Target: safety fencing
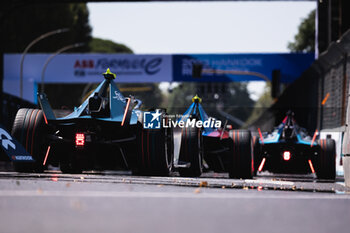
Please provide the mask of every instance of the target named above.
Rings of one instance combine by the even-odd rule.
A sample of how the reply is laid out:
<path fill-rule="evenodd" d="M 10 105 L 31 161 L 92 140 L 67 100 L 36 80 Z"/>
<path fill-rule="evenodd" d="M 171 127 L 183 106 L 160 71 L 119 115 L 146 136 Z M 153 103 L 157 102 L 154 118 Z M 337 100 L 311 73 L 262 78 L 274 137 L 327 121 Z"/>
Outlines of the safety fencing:
<path fill-rule="evenodd" d="M 349 90 L 350 60 L 348 56 L 350 52 L 350 29 L 338 41 L 333 43 L 329 46 L 328 50 L 321 54 L 317 60 L 301 75 L 301 77 L 288 87 L 278 99 L 253 125 L 265 130 L 269 130 L 281 121 L 288 110 L 294 111 L 296 120 L 301 126 L 305 127 L 311 132 L 317 130 L 332 130 L 336 129 L 342 131 L 345 125 L 347 113 L 348 96 Z"/>

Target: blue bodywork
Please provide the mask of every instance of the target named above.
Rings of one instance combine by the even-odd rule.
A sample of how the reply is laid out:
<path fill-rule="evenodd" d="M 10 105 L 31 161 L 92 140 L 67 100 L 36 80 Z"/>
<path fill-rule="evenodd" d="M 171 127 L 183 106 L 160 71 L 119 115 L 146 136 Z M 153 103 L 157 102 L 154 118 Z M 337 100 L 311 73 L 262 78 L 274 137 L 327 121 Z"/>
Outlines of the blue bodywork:
<path fill-rule="evenodd" d="M 259 140 L 261 144 L 270 144 L 284 142 L 286 141 L 282 136 L 284 130 L 286 125 L 286 119 L 269 134 L 264 135 L 263 137 L 263 141 L 262 142 L 261 137 Z M 312 140 L 312 139 L 303 128 L 301 128 L 295 123 L 293 123 L 294 130 L 295 134 L 294 141 L 292 141 L 296 144 L 301 144 L 309 146 L 311 146 Z M 318 144 L 315 142 L 313 142 L 313 146 L 315 146 Z"/>
<path fill-rule="evenodd" d="M 210 119 L 207 114 L 204 110 L 202 106 L 199 102 L 194 101 L 189 108 L 188 108 L 180 119 L 178 119 L 178 122 L 182 121 L 185 122 L 189 119 L 194 118 L 199 118 L 197 119 L 202 121 L 202 122 L 210 120 Z M 203 127 L 202 135 L 204 136 L 208 136 L 212 133 L 219 129 L 217 129 L 214 127 Z"/>
<path fill-rule="evenodd" d="M 280 173 L 301 174 L 314 173 L 314 168 L 312 164 L 317 164 L 318 156 L 320 153 L 320 146 L 316 137 L 316 133 L 311 137 L 304 128 L 301 128 L 296 122 L 293 117 L 293 113 L 289 111 L 283 121 L 270 133 L 265 133 L 262 136 L 259 130 L 260 137 L 259 141 L 262 149 L 257 148 L 258 153 L 254 155 L 255 158 L 254 163 L 255 168 L 260 171 L 266 170 L 271 172 Z"/>
<path fill-rule="evenodd" d="M 92 119 L 109 122 L 122 122 L 125 114 L 126 114 L 127 99 L 123 95 L 113 81 L 114 80 L 106 79 L 99 84 L 99 85 L 83 103 L 70 114 L 64 117 L 60 118 L 55 118 L 52 110 L 44 94 L 38 94 L 39 102 L 44 113 L 48 121 L 66 122 L 70 122 L 75 119 Z M 109 90 L 109 106 L 110 112 L 109 117 L 94 117 L 89 114 L 88 110 L 89 98 L 105 90 Z M 142 111 L 135 109 L 131 110 L 130 123 L 128 124 L 133 125 L 137 124 L 138 116 Z"/>

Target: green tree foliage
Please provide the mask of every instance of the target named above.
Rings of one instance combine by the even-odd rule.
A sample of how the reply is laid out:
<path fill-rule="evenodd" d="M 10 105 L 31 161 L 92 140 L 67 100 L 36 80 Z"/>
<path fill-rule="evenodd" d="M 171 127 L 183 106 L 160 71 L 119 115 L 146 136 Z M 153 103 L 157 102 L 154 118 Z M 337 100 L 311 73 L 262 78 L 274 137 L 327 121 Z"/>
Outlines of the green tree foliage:
<path fill-rule="evenodd" d="M 250 95 L 247 88 L 248 83 L 244 82 L 234 82 L 229 84 L 229 94 L 223 103 L 224 103 L 224 111 L 236 117 L 244 122 L 245 122 L 248 117 L 250 116 L 254 106 L 254 102 L 250 97 Z M 231 122 L 234 126 L 235 124 Z"/>
<path fill-rule="evenodd" d="M 294 38 L 294 42 L 289 42 L 288 44 L 288 48 L 293 52 L 314 52 L 315 50 L 315 10 L 311 11 L 308 16 L 304 19 L 303 20 L 299 26 L 298 30 L 298 34 L 296 34 Z"/>
<path fill-rule="evenodd" d="M 62 28 L 69 28 L 70 31 L 45 38 L 31 48 L 29 53 L 52 53 L 65 46 L 79 42 L 83 42 L 86 46 L 66 51 L 70 52 L 112 53 L 133 53 L 133 51 L 125 45 L 116 43 L 112 41 L 95 38 L 91 38 L 91 27 L 89 24 L 89 12 L 86 3 L 70 4 L 61 3 L 47 4 L 43 4 L 23 3 L 11 8 L 6 13 L 6 17 L 3 17 L 3 28 L 5 33 L 2 37 L 3 44 L 5 44 L 4 53 L 22 53 L 27 45 L 36 38 L 45 33 Z M 45 91 L 49 99 L 52 106 L 57 109 L 64 108 L 70 109 L 81 104 L 81 100 L 84 95 L 96 87 L 96 85 L 74 84 L 45 84 Z M 138 88 L 144 86 L 150 87 L 150 91 L 128 91 L 124 92 L 125 97 L 131 94 L 142 100 L 146 108 L 158 107 L 162 100 L 162 95 L 157 84 L 119 84 L 120 89 L 133 87 Z"/>
<path fill-rule="evenodd" d="M 157 83 L 124 83 L 122 84 L 118 84 L 118 86 L 123 93 L 124 96 L 127 97 L 131 95 L 138 99 L 142 101 L 142 104 L 141 109 L 146 110 L 152 109 L 159 108 L 163 99 L 163 96 L 161 91 L 159 88 Z"/>
<path fill-rule="evenodd" d="M 123 44 L 116 43 L 110 40 L 106 40 L 98 38 L 92 38 L 92 39 L 89 44 L 89 52 L 96 53 L 133 53 L 133 52 L 130 48 Z"/>
<path fill-rule="evenodd" d="M 191 100 L 193 96 L 197 94 L 197 91 L 195 83 L 182 83 L 178 85 L 180 86 L 175 87 L 169 95 L 168 100 L 168 104 L 167 108 L 169 113 L 174 114 L 179 114 L 184 113 L 185 110 L 189 107 L 192 102 Z"/>
<path fill-rule="evenodd" d="M 245 126 L 247 127 L 253 124 L 266 110 L 267 109 L 273 104 L 273 100 L 271 96 L 271 84 L 269 83 L 267 83 L 265 87 L 265 88 L 264 92 L 256 102 L 253 110 L 247 121 L 245 122 Z"/>
<path fill-rule="evenodd" d="M 7 13 L 3 23 L 5 35 L 2 35 L 3 39 L 3 43 L 7 45 L 4 49 L 5 53 L 21 53 L 30 42 L 39 36 L 47 32 L 61 28 L 69 28 L 71 31 L 49 37 L 41 41 L 33 47 L 31 48 L 30 52 L 53 52 L 65 46 L 79 42 L 85 43 L 86 47 L 77 48 L 70 52 L 77 51 L 88 51 L 88 44 L 91 39 L 91 28 L 89 24 L 89 12 L 85 3 L 73 4 L 53 3 L 55 4 L 27 4 L 20 5 Z"/>

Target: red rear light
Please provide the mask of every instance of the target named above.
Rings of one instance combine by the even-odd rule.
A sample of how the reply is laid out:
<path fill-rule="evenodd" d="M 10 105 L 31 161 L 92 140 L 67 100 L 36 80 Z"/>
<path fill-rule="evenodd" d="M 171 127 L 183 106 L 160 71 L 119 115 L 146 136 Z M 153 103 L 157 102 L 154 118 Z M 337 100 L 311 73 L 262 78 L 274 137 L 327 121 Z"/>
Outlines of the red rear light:
<path fill-rule="evenodd" d="M 263 159 L 260 164 L 258 170 L 260 172 L 261 172 L 264 166 L 266 159 L 267 158 L 263 158 Z"/>
<path fill-rule="evenodd" d="M 309 165 L 312 173 L 315 173 L 315 171 L 311 160 L 308 160 Z"/>
<path fill-rule="evenodd" d="M 47 160 L 50 150 L 50 146 L 48 146 L 46 154 L 44 160 L 43 164 L 45 167 Z"/>
<path fill-rule="evenodd" d="M 261 142 L 261 144 L 264 144 L 262 133 L 259 127 L 258 129 L 259 135 Z"/>
<path fill-rule="evenodd" d="M 82 133 L 76 133 L 75 142 L 76 146 L 84 146 L 85 144 L 85 135 Z"/>
<path fill-rule="evenodd" d="M 291 156 L 291 155 L 290 151 L 284 151 L 283 154 L 283 159 L 286 161 L 290 160 Z"/>

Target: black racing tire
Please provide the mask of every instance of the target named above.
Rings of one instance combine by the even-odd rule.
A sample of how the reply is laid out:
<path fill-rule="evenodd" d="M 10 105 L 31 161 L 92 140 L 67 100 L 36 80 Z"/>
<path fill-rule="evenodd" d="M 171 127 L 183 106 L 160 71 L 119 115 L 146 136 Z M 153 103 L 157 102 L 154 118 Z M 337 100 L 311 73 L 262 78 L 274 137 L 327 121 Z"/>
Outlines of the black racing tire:
<path fill-rule="evenodd" d="M 11 134 L 21 143 L 28 153 L 29 152 L 31 154 L 35 161 L 34 163 L 24 162 L 15 162 L 14 165 L 15 171 L 20 172 L 43 172 L 46 166 L 47 165 L 43 165 L 46 153 L 49 146 L 47 142 L 46 137 L 48 131 L 45 122 L 42 110 L 36 109 L 31 109 L 23 108 L 18 110 L 13 125 Z"/>
<path fill-rule="evenodd" d="M 336 176 L 336 162 L 335 164 L 336 156 L 336 152 L 335 141 L 332 139 L 321 139 L 317 141 L 320 146 L 320 152 L 317 158 L 317 163 L 318 167 L 316 171 L 317 178 L 320 179 L 334 180 Z"/>
<path fill-rule="evenodd" d="M 181 144 L 180 148 L 179 161 L 189 163 L 191 165 L 187 168 L 179 168 L 180 176 L 185 177 L 197 177 L 201 176 L 203 169 L 203 140 L 202 133 L 200 128 L 192 127 L 183 127 L 181 135 Z"/>
<path fill-rule="evenodd" d="M 228 158 L 230 158 L 229 163 L 229 178 L 241 178 L 248 179 L 252 178 L 253 174 L 253 148 L 250 131 L 246 130 L 230 130 L 229 134 L 232 140 L 232 155 Z"/>
<path fill-rule="evenodd" d="M 174 170 L 174 138 L 173 127 L 172 129 L 171 127 L 166 129 L 166 144 L 167 160 L 169 164 L 169 170 L 170 172 Z M 170 164 L 169 162 L 170 160 Z"/>
<path fill-rule="evenodd" d="M 134 174 L 143 175 L 165 176 L 169 176 L 169 175 L 173 168 L 174 145 L 173 142 L 173 131 L 171 128 L 151 129 L 145 129 L 141 126 L 137 134 L 137 168 Z"/>
<path fill-rule="evenodd" d="M 254 165 L 254 169 L 253 173 L 255 177 L 257 174 L 258 168 L 262 160 L 261 149 L 260 141 L 258 136 L 254 136 L 252 137 L 253 145 Z"/>

